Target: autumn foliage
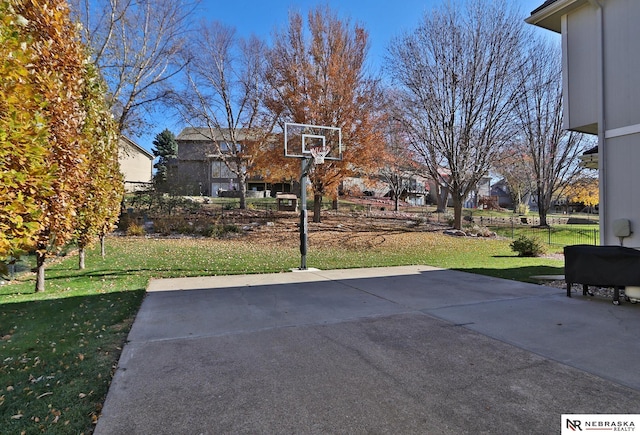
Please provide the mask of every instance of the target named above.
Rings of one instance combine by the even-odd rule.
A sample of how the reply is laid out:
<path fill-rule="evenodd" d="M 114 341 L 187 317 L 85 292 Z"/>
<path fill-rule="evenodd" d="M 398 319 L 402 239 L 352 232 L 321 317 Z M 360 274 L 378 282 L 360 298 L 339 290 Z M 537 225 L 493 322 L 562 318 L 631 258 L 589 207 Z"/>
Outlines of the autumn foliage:
<path fill-rule="evenodd" d="M 52 193 L 53 175 L 47 159 L 49 152 L 47 145 L 48 130 L 44 120 L 45 103 L 34 81 L 30 79 L 35 73 L 36 52 L 31 48 L 31 39 L 25 31 L 27 23 L 25 19 L 17 15 L 11 6 L 11 1 L 1 0 L 0 5 L 0 76 L 0 158 L 0 258 L 19 255 L 25 247 L 33 244 L 40 229 L 43 212 L 41 205 Z"/>
<path fill-rule="evenodd" d="M 0 200 L 2 211 L 0 218 L 0 259 L 28 250 L 36 250 L 38 269 L 37 291 L 44 289 L 44 264 L 47 254 L 55 251 L 76 238 L 80 241 L 109 227 L 113 223 L 120 178 L 117 157 L 117 144 L 112 121 L 104 99 L 104 88 L 98 73 L 90 63 L 87 50 L 80 41 L 76 25 L 70 20 L 67 4 L 63 1 L 12 0 L 0 2 L 0 34 L 2 58 L 9 60 L 0 65 L 0 73 L 3 78 L 0 87 L 0 134 L 2 161 Z"/>
<path fill-rule="evenodd" d="M 364 28 L 339 19 L 328 7 L 319 7 L 310 11 L 305 23 L 300 13 L 291 13 L 287 29 L 275 34 L 274 45 L 268 55 L 267 80 L 272 91 L 267 100 L 267 105 L 276 113 L 280 113 L 282 122 L 341 127 L 344 149 L 342 161 L 327 161 L 323 164 L 315 166 L 309 176 L 314 191 L 314 220 L 319 222 L 320 202 L 323 195 L 337 196 L 337 187 L 341 180 L 360 171 L 369 171 L 378 164 L 376 157 L 380 152 L 383 142 L 379 123 L 381 119 L 377 105 L 381 100 L 377 82 L 366 75 L 365 69 L 368 35 Z M 299 162 L 294 162 L 288 167 L 293 171 L 299 170 Z"/>
<path fill-rule="evenodd" d="M 599 204 L 599 181 L 597 177 L 582 176 L 570 183 L 565 192 L 565 194 L 570 202 L 583 204 L 588 207 L 593 207 Z"/>
<path fill-rule="evenodd" d="M 81 194 L 83 201 L 79 204 L 76 212 L 75 237 L 79 250 L 79 268 L 83 270 L 85 249 L 98 237 L 102 238 L 114 228 L 118 219 L 123 193 L 123 179 L 119 169 L 117 125 L 110 115 L 109 109 L 103 97 L 105 93 L 104 83 L 100 80 L 97 70 L 92 64 L 86 67 L 83 95 L 83 108 L 85 112 L 85 121 L 83 127 L 83 135 L 88 147 L 87 161 L 90 165 L 90 174 L 87 178 Z"/>

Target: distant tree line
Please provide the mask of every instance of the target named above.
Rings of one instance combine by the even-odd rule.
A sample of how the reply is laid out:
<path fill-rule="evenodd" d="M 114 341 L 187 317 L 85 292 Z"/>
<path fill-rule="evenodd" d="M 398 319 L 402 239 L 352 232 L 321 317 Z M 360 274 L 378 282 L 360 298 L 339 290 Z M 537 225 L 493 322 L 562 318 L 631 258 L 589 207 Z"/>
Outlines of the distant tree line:
<path fill-rule="evenodd" d="M 583 135 L 563 131 L 560 54 L 557 47 L 534 37 L 513 2 L 502 0 L 443 1 L 441 5 L 425 12 L 414 28 L 390 42 L 382 76 L 367 69 L 368 30 L 339 16 L 327 6 L 312 7 L 306 14 L 291 12 L 285 25 L 275 30 L 271 45 L 256 37 L 240 38 L 234 29 L 220 22 L 195 20 L 198 0 L 73 0 L 78 19 L 83 23 L 83 41 L 93 48 L 94 58 L 107 82 L 120 129 L 135 132 L 145 125 L 144 115 L 163 105 L 178 112 L 186 125 L 209 129 L 212 137 L 225 137 L 225 151 L 218 153 L 239 182 L 241 208 L 245 206 L 246 183 L 250 174 L 263 176 L 265 180 L 278 182 L 298 178 L 300 163 L 282 158 L 282 130 L 285 122 L 342 127 L 345 160 L 312 167 L 310 177 L 315 206 L 314 220 L 318 220 L 322 196 L 336 197 L 338 184 L 349 175 L 388 180 L 393 197 L 401 195 L 409 179 L 417 174 L 434 180 L 436 189 L 432 194 L 442 209 L 450 196 L 454 207 L 454 226 L 460 228 L 464 200 L 476 189 L 478 181 L 489 174 L 503 176 L 517 200 L 523 189 L 536 199 L 542 224 L 546 224 L 546 214 L 552 203 L 580 171 L 576 158 L 585 148 Z M 521 172 L 514 177 L 514 160 Z"/>

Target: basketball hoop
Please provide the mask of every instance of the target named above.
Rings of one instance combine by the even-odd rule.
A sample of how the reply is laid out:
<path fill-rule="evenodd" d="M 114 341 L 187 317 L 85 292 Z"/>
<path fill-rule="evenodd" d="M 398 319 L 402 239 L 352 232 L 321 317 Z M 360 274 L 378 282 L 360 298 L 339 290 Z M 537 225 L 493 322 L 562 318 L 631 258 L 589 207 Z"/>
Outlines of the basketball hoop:
<path fill-rule="evenodd" d="M 329 153 L 330 149 L 331 148 L 325 145 L 321 145 L 323 146 L 319 146 L 310 148 L 310 153 L 314 159 L 314 163 L 317 164 L 324 164 L 325 158 L 325 156 Z"/>

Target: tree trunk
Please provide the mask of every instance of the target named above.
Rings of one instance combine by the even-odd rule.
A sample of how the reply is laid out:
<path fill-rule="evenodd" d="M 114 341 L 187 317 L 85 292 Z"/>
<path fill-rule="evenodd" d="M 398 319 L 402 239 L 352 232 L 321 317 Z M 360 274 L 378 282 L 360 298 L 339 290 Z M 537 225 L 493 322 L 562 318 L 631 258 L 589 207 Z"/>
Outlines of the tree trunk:
<path fill-rule="evenodd" d="M 545 207 L 540 207 L 540 204 L 539 206 L 539 217 L 540 221 L 539 226 L 542 227 L 548 227 L 547 218 L 547 209 L 546 211 Z"/>
<path fill-rule="evenodd" d="M 458 198 L 454 197 L 453 199 L 454 217 L 454 226 L 453 224 L 454 229 L 461 230 L 462 228 L 462 208 L 463 203 L 462 198 Z"/>
<path fill-rule="evenodd" d="M 395 193 L 394 196 L 394 211 L 397 212 L 399 211 L 399 196 L 401 196 L 397 193 Z"/>
<path fill-rule="evenodd" d="M 547 196 L 542 188 L 539 185 L 537 197 L 538 201 L 538 213 L 540 221 L 539 224 L 540 227 L 548 227 L 547 220 L 548 207 L 547 204 L 551 202 L 547 200 Z"/>
<path fill-rule="evenodd" d="M 101 257 L 104 259 L 106 256 L 106 251 L 105 242 L 106 236 L 103 234 L 100 235 L 100 239 Z"/>
<path fill-rule="evenodd" d="M 240 191 L 240 201 L 239 208 L 245 211 L 246 207 L 246 197 L 247 189 L 246 180 L 240 180 L 240 187 L 239 185 Z"/>
<path fill-rule="evenodd" d="M 85 268 L 85 260 L 86 254 L 85 256 L 86 251 L 84 246 L 80 246 L 78 252 L 78 269 L 80 270 L 84 270 Z"/>
<path fill-rule="evenodd" d="M 322 195 L 320 194 L 314 193 L 314 203 L 313 207 L 314 211 L 313 222 L 318 223 L 322 222 L 321 221 L 321 213 L 322 199 Z"/>
<path fill-rule="evenodd" d="M 35 291 L 38 292 L 45 292 L 45 267 L 46 253 L 36 252 L 36 259 L 37 275 Z"/>
<path fill-rule="evenodd" d="M 436 190 L 435 194 L 437 207 L 436 212 L 445 212 L 447 208 L 447 204 L 449 191 L 448 188 L 437 183 L 435 184 Z"/>

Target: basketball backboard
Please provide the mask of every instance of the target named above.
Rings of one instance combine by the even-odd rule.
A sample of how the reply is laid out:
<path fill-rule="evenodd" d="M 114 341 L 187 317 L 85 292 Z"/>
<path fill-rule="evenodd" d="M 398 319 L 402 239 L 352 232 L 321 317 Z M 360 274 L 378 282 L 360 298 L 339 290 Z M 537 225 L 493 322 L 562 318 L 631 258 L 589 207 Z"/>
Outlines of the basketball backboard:
<path fill-rule="evenodd" d="M 342 160 L 342 142 L 341 129 L 337 127 L 319 126 L 306 124 L 290 123 L 286 123 L 284 130 L 284 149 L 286 157 L 311 158 L 313 149 L 323 148 L 328 151 L 323 160 Z"/>

